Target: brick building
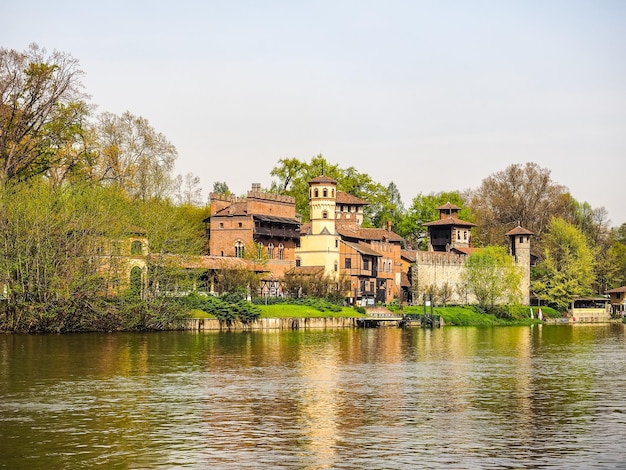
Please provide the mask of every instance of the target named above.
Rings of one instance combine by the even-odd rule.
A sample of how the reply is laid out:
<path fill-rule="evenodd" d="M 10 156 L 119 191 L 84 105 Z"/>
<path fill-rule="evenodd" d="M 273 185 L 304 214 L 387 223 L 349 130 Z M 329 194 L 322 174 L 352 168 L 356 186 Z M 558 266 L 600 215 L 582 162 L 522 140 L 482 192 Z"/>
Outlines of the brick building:
<path fill-rule="evenodd" d="M 206 220 L 209 251 L 210 256 L 258 259 L 267 259 L 267 266 L 271 278 L 277 279 L 282 278 L 284 272 L 295 265 L 295 250 L 300 238 L 300 221 L 295 212 L 295 198 L 262 192 L 259 184 L 254 184 L 245 197 L 212 193 L 210 197 L 211 210 L 210 215 Z"/>

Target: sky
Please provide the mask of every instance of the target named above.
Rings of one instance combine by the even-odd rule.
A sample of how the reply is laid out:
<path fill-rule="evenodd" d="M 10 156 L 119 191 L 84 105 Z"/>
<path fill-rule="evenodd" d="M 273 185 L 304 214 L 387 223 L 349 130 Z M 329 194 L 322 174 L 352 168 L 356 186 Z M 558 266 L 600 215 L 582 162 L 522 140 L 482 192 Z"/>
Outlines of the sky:
<path fill-rule="evenodd" d="M 34 1 L 1 3 L 0 47 L 24 51 L 30 43 L 70 54 L 80 62 L 85 88 L 98 112 L 143 116 L 178 149 L 176 173 L 200 176 L 205 200 L 216 181 L 225 182 L 233 193 L 243 194 L 255 183 L 270 187 L 271 171 L 282 157 L 307 161 L 319 154 L 343 168 L 352 166 L 381 184 L 396 183 L 407 208 L 416 195 L 478 188 L 483 179 L 514 164 L 533 162 L 551 171 L 552 181 L 567 187 L 576 200 L 607 209 L 613 227 L 626 221 L 626 2 L 606 0 L 380 0 L 284 1 L 276 0 L 168 1 Z"/>

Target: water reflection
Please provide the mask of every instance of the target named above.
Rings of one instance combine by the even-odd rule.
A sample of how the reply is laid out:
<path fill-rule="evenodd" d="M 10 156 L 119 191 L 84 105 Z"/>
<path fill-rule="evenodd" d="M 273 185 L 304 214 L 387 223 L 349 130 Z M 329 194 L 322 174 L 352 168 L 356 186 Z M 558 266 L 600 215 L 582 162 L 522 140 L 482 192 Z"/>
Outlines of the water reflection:
<path fill-rule="evenodd" d="M 626 345 L 623 324 L 579 326 L 538 326 L 527 328 L 476 328 L 348 330 L 227 333 L 173 333 L 52 336 L 0 336 L 0 466 L 7 468 L 67 467 L 178 468 L 416 468 L 548 468 L 622 468 L 626 457 L 622 438 L 626 433 L 624 386 L 626 381 Z"/>

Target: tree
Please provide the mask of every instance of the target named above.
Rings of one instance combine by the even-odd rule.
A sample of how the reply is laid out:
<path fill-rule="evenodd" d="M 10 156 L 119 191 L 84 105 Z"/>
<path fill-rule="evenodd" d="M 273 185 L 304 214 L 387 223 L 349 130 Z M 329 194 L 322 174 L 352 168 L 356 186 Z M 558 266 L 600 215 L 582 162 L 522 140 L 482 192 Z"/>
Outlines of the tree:
<path fill-rule="evenodd" d="M 78 67 L 78 61 L 67 54 L 55 51 L 51 54 L 35 44 L 31 44 L 26 52 L 21 52 L 0 48 L 0 183 L 16 179 L 24 180 L 49 171 L 73 153 L 76 158 L 76 148 L 69 155 L 66 151 L 76 144 L 80 144 L 84 120 L 89 110 L 80 80 L 82 72 Z"/>
<path fill-rule="evenodd" d="M 222 182 L 216 181 L 213 185 L 213 193 L 229 195 L 231 192 L 226 182 Z"/>
<path fill-rule="evenodd" d="M 475 240 L 478 245 L 503 244 L 503 233 L 520 224 L 534 233 L 537 245 L 541 242 L 541 238 L 552 217 L 562 217 L 571 213 L 571 198 L 566 188 L 553 182 L 550 176 L 550 170 L 540 167 L 535 163 L 526 163 L 525 165 L 515 164 L 484 179 L 480 187 L 470 194 L 469 205 L 477 225 Z"/>
<path fill-rule="evenodd" d="M 577 227 L 561 218 L 551 218 L 545 238 L 543 252 L 543 259 L 537 267 L 536 278 L 532 286 L 533 291 L 542 299 L 559 309 L 566 309 L 573 298 L 591 294 L 594 281 L 595 252 L 588 244 L 584 235 Z"/>
<path fill-rule="evenodd" d="M 504 247 L 496 246 L 487 246 L 472 254 L 467 258 L 464 271 L 461 279 L 467 286 L 468 291 L 473 294 L 477 301 L 479 306 L 488 312 L 494 310 L 495 305 L 514 305 L 520 303 L 520 286 L 522 273 L 516 266 Z"/>
<path fill-rule="evenodd" d="M 202 190 L 200 186 L 200 178 L 192 173 L 188 173 L 183 177 L 181 174 L 177 175 L 173 182 L 175 188 L 176 198 L 179 204 L 188 205 L 200 205 L 202 202 Z"/>
<path fill-rule="evenodd" d="M 101 182 L 121 187 L 132 196 L 144 200 L 155 198 L 159 199 L 167 196 L 172 186 L 172 180 L 171 175 L 177 155 L 175 147 L 168 141 L 164 135 L 156 132 L 146 119 L 126 112 L 120 116 L 109 113 L 104 113 L 99 116 L 97 128 L 97 137 L 99 148 L 99 155 L 97 175 Z"/>
<path fill-rule="evenodd" d="M 400 222 L 403 209 L 402 202 L 397 188 L 393 182 L 386 187 L 376 182 L 367 174 L 358 172 L 353 166 L 343 169 L 336 164 L 330 164 L 321 154 L 314 157 L 307 163 L 294 158 L 283 159 L 279 160 L 278 165 L 272 169 L 271 175 L 278 179 L 272 182 L 271 191 L 294 197 L 296 201 L 296 211 L 303 216 L 304 221 L 309 221 L 309 181 L 323 174 L 337 181 L 337 189 L 365 200 L 370 204 L 364 208 L 364 226 L 377 227 L 383 227 L 390 221 L 395 224 Z"/>

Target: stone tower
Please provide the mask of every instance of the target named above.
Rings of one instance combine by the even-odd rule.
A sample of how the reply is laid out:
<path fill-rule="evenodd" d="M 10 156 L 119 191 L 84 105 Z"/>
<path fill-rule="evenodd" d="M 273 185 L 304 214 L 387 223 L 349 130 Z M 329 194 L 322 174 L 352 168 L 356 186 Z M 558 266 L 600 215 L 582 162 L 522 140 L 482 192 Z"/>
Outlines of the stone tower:
<path fill-rule="evenodd" d="M 534 233 L 518 225 L 517 227 L 504 234 L 509 237 L 509 250 L 514 259 L 515 264 L 523 271 L 521 284 L 522 300 L 523 305 L 530 305 L 530 281 L 531 259 L 531 237 Z"/>

